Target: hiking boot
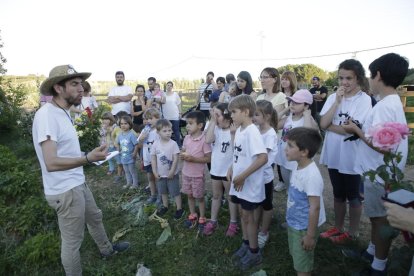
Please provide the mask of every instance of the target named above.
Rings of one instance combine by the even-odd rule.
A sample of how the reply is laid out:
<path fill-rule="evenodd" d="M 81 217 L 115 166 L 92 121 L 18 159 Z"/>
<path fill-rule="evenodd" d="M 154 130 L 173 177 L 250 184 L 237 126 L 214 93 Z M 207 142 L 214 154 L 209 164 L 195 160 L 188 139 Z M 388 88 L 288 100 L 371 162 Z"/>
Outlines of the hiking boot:
<path fill-rule="evenodd" d="M 237 223 L 230 222 L 230 223 L 227 229 L 226 234 L 227 237 L 232 237 L 236 235 L 238 231 L 238 228 Z"/>
<path fill-rule="evenodd" d="M 329 237 L 329 238 L 333 243 L 338 244 L 342 244 L 353 240 L 349 233 L 347 232 L 345 232 L 338 235 Z"/>
<path fill-rule="evenodd" d="M 197 214 L 190 214 L 186 220 L 184 222 L 184 227 L 188 229 L 190 229 L 194 228 L 197 224 L 198 218 L 197 219 Z"/>
<path fill-rule="evenodd" d="M 259 232 L 258 235 L 258 245 L 260 249 L 263 249 L 264 248 L 266 244 L 269 239 L 269 233 L 265 234 L 261 232 Z"/>
<path fill-rule="evenodd" d="M 231 259 L 234 266 L 236 266 L 240 265 L 241 258 L 242 259 L 246 254 L 249 250 L 249 246 L 243 242 L 239 249 L 232 255 Z"/>
<path fill-rule="evenodd" d="M 184 209 L 178 209 L 180 210 L 176 210 L 174 217 L 175 220 L 179 220 L 183 217 L 185 213 Z"/>
<path fill-rule="evenodd" d="M 240 259 L 240 266 L 239 266 L 241 270 L 246 270 L 258 265 L 261 264 L 263 259 L 261 254 L 259 250 L 257 253 L 252 253 L 249 249 L 244 256 Z"/>
<path fill-rule="evenodd" d="M 335 236 L 336 236 L 342 233 L 339 229 L 335 227 L 332 227 L 330 228 L 326 231 L 320 234 L 320 237 L 323 238 L 329 238 Z"/>
<path fill-rule="evenodd" d="M 122 252 L 126 250 L 130 247 L 130 243 L 128 242 L 119 242 L 114 244 L 113 243 L 113 248 L 112 252 L 108 253 L 101 253 L 101 257 L 105 259 L 114 255 L 118 253 Z"/>
<path fill-rule="evenodd" d="M 204 229 L 203 234 L 208 236 L 209 235 L 213 234 L 213 233 L 216 229 L 218 225 L 217 221 L 213 222 L 214 221 L 210 221 L 205 225 Z"/>
<path fill-rule="evenodd" d="M 342 249 L 341 252 L 345 257 L 363 261 L 370 264 L 373 262 L 374 256 L 367 252 L 365 249 L 361 251 L 359 251 L 352 249 Z"/>
<path fill-rule="evenodd" d="M 161 217 L 168 211 L 168 207 L 163 206 L 157 211 L 156 215 Z"/>
<path fill-rule="evenodd" d="M 281 182 L 279 182 L 275 185 L 274 190 L 274 191 L 279 192 L 280 192 L 286 189 L 287 188 L 285 183 Z"/>

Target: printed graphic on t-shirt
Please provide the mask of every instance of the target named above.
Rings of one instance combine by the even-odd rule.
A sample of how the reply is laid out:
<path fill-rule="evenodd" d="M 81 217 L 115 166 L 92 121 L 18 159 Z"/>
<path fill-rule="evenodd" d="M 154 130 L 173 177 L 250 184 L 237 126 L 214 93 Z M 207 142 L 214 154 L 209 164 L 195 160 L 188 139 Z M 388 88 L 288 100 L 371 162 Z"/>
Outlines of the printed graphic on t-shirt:
<path fill-rule="evenodd" d="M 289 125 L 285 125 L 282 130 L 282 139 L 279 140 L 280 145 L 282 142 L 286 142 L 287 141 L 286 138 L 287 133 L 292 129 L 292 125 L 290 123 Z"/>
<path fill-rule="evenodd" d="M 121 138 L 120 143 L 121 152 L 121 156 L 122 158 L 126 158 L 128 154 L 128 146 L 129 140 L 126 138 Z"/>
<path fill-rule="evenodd" d="M 170 170 L 172 166 L 173 161 L 168 159 L 166 155 L 162 154 L 159 159 L 162 165 L 164 166 L 168 166 L 168 170 Z"/>
<path fill-rule="evenodd" d="M 235 145 L 234 148 L 235 149 L 234 154 L 235 152 L 234 156 L 235 160 L 234 158 L 234 163 L 237 163 L 238 159 L 239 156 L 243 155 L 242 151 L 242 147 L 241 147 L 242 145 L 240 144 L 239 146 Z"/>
<path fill-rule="evenodd" d="M 221 151 L 222 153 L 226 153 L 227 149 L 230 145 L 230 141 L 226 141 L 228 142 L 222 142 L 222 146 Z"/>

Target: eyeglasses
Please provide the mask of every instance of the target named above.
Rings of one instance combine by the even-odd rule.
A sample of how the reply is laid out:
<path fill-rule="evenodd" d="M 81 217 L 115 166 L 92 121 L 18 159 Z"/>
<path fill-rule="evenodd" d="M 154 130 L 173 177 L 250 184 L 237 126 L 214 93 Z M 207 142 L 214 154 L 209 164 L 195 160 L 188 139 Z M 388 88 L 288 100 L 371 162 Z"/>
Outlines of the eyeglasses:
<path fill-rule="evenodd" d="M 261 76 L 257 79 L 262 80 L 269 79 L 270 78 L 274 78 L 271 76 Z"/>

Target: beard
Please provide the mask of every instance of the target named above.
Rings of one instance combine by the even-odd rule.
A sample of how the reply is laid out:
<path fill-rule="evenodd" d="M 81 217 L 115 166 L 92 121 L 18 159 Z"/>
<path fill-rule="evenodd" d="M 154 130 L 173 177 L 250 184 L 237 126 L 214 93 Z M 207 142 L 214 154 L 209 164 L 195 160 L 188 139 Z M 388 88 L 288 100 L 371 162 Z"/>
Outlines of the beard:
<path fill-rule="evenodd" d="M 123 80 L 118 80 L 116 81 L 118 86 L 122 86 L 124 82 Z"/>

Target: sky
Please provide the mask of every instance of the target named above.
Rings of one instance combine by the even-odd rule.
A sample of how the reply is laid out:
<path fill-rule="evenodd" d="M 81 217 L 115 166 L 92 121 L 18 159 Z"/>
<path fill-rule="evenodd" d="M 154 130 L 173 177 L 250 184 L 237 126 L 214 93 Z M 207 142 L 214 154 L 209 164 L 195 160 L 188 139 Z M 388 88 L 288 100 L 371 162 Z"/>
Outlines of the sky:
<path fill-rule="evenodd" d="M 414 68 L 414 0 L 350 0 L 344 1 L 330 0 L 292 0 L 288 1 L 266 0 L 247 1 L 243 0 L 210 0 L 206 1 L 192 0 L 123 0 L 111 1 L 73 0 L 69 1 L 53 0 L 0 0 L 0 36 L 4 45 L 0 50 L 6 59 L 7 75 L 21 75 L 34 74 L 47 76 L 52 67 L 63 64 L 71 64 L 79 72 L 92 72 L 91 80 L 114 80 L 114 73 L 119 70 L 125 71 L 126 80 L 144 80 L 151 76 L 164 80 L 176 78 L 196 79 L 205 77 L 207 71 L 213 71 L 216 77 L 232 73 L 236 75 L 243 70 L 249 71 L 253 78 L 257 78 L 264 67 L 277 67 L 289 64 L 312 63 L 328 71 L 335 71 L 339 63 L 346 59 L 353 58 L 359 59 L 365 68 L 376 58 L 386 53 L 395 52 L 407 57 L 411 62 L 410 67 Z M 365 51 L 394 45 L 401 45 L 390 48 Z"/>

